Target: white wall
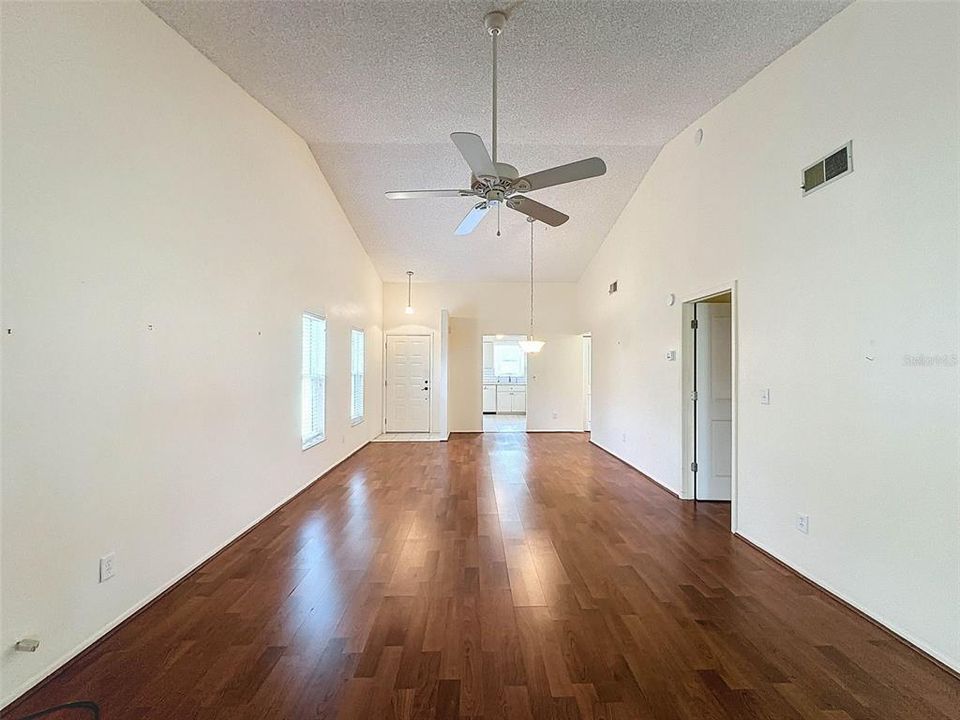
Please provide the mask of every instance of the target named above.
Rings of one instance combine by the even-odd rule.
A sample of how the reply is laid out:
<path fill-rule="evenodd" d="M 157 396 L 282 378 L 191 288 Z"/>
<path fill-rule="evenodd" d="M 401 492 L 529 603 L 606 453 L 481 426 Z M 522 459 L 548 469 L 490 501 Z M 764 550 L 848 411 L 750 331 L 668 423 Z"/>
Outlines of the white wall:
<path fill-rule="evenodd" d="M 960 515 L 958 337 L 958 243 L 960 182 L 959 3 L 857 3 L 843 12 L 666 145 L 580 282 L 580 302 L 593 335 L 593 439 L 674 491 L 681 490 L 681 362 L 665 362 L 664 351 L 681 348 L 681 305 L 666 306 L 668 292 L 684 298 L 736 279 L 739 292 L 739 532 L 954 667 L 960 669 Z M 801 199 L 800 169 L 853 138 L 854 174 Z M 810 514 L 809 536 L 794 530 L 797 513 Z M 920 354 L 939 357 L 938 365 L 918 367 L 908 358 Z M 771 389 L 771 405 L 759 405 L 762 388 Z M 607 285 L 616 278 L 621 291 L 608 297 Z M 703 145 L 693 143 L 697 127 L 704 128 Z"/>
<path fill-rule="evenodd" d="M 382 285 L 304 142 L 139 3 L 3 3 L 3 328 L 3 337 L 2 619 L 0 693 L 4 702 L 376 434 L 380 415 Z M 307 309 L 326 313 L 329 323 L 326 441 L 302 453 L 299 432 L 300 313 Z M 367 422 L 354 427 L 349 424 L 349 327 L 367 328 Z M 98 557 L 116 551 L 117 577 L 98 585 Z M 13 653 L 12 644 L 25 635 L 42 639 L 37 654 Z"/>
<path fill-rule="evenodd" d="M 529 283 L 413 283 L 413 301 L 415 312 L 412 316 L 404 314 L 407 296 L 407 283 L 385 283 L 383 287 L 383 324 L 387 333 L 429 333 L 436 337 L 441 308 L 449 312 L 448 420 L 450 432 L 482 432 L 482 335 L 496 333 L 526 335 L 529 327 Z M 536 335 L 548 343 L 540 354 L 528 359 L 527 426 L 530 431 L 582 431 L 583 400 L 582 395 L 582 360 L 579 342 L 580 325 L 576 308 L 576 283 L 537 283 L 536 288 Z M 434 382 L 439 376 L 438 344 L 434 341 Z M 434 392 L 433 417 L 439 417 L 439 396 Z"/>

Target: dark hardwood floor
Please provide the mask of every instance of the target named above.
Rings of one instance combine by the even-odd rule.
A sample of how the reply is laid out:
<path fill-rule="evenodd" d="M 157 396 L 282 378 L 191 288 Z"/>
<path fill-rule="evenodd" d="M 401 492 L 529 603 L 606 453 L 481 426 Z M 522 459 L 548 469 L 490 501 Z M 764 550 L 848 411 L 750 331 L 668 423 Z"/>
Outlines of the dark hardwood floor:
<path fill-rule="evenodd" d="M 576 434 L 454 436 L 449 443 L 372 443 L 246 535 L 5 715 L 12 718 L 61 701 L 88 698 L 101 704 L 103 719 L 353 718 L 622 719 L 632 718 L 883 720 L 960 718 L 960 681 L 729 533 L 726 505 L 682 503 Z"/>

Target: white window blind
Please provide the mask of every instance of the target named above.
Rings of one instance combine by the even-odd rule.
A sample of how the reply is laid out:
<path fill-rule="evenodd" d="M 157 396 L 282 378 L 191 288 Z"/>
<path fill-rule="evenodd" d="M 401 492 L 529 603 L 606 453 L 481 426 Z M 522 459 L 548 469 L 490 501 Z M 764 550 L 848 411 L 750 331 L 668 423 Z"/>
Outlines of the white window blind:
<path fill-rule="evenodd" d="M 305 312 L 302 317 L 302 373 L 301 396 L 302 420 L 301 426 L 302 444 L 303 450 L 323 441 L 325 430 L 325 379 L 326 357 L 326 321 L 321 317 Z"/>
<path fill-rule="evenodd" d="M 358 423 L 363 420 L 364 412 L 364 330 L 354 329 L 351 332 L 351 422 Z"/>

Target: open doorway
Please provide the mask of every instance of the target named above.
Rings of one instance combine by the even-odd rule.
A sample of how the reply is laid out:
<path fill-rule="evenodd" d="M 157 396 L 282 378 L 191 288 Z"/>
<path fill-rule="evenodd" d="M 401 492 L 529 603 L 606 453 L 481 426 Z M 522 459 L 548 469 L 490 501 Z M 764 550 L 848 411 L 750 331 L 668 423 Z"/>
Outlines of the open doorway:
<path fill-rule="evenodd" d="M 694 321 L 692 329 L 694 341 L 694 393 L 692 397 L 694 412 L 694 500 L 730 502 L 732 495 L 732 328 L 731 296 L 727 293 L 694 304 Z"/>
<path fill-rule="evenodd" d="M 482 336 L 483 357 L 481 385 L 482 393 L 483 432 L 526 432 L 526 407 L 527 369 L 526 356 L 518 343 L 526 336 L 500 334 Z"/>
<path fill-rule="evenodd" d="M 684 497 L 700 502 L 731 503 L 731 529 L 735 530 L 736 468 L 736 384 L 735 293 L 733 287 L 684 302 L 684 452 L 685 470 Z"/>

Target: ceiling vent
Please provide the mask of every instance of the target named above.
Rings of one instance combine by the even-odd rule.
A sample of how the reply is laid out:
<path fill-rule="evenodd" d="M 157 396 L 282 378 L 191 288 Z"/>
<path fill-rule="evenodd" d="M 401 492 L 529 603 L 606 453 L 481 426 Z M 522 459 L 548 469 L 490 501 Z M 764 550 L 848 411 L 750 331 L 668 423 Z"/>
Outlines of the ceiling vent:
<path fill-rule="evenodd" d="M 844 176 L 849 174 L 853 171 L 852 154 L 852 139 L 847 144 L 803 170 L 802 177 L 803 183 L 802 188 L 804 196 Z"/>

